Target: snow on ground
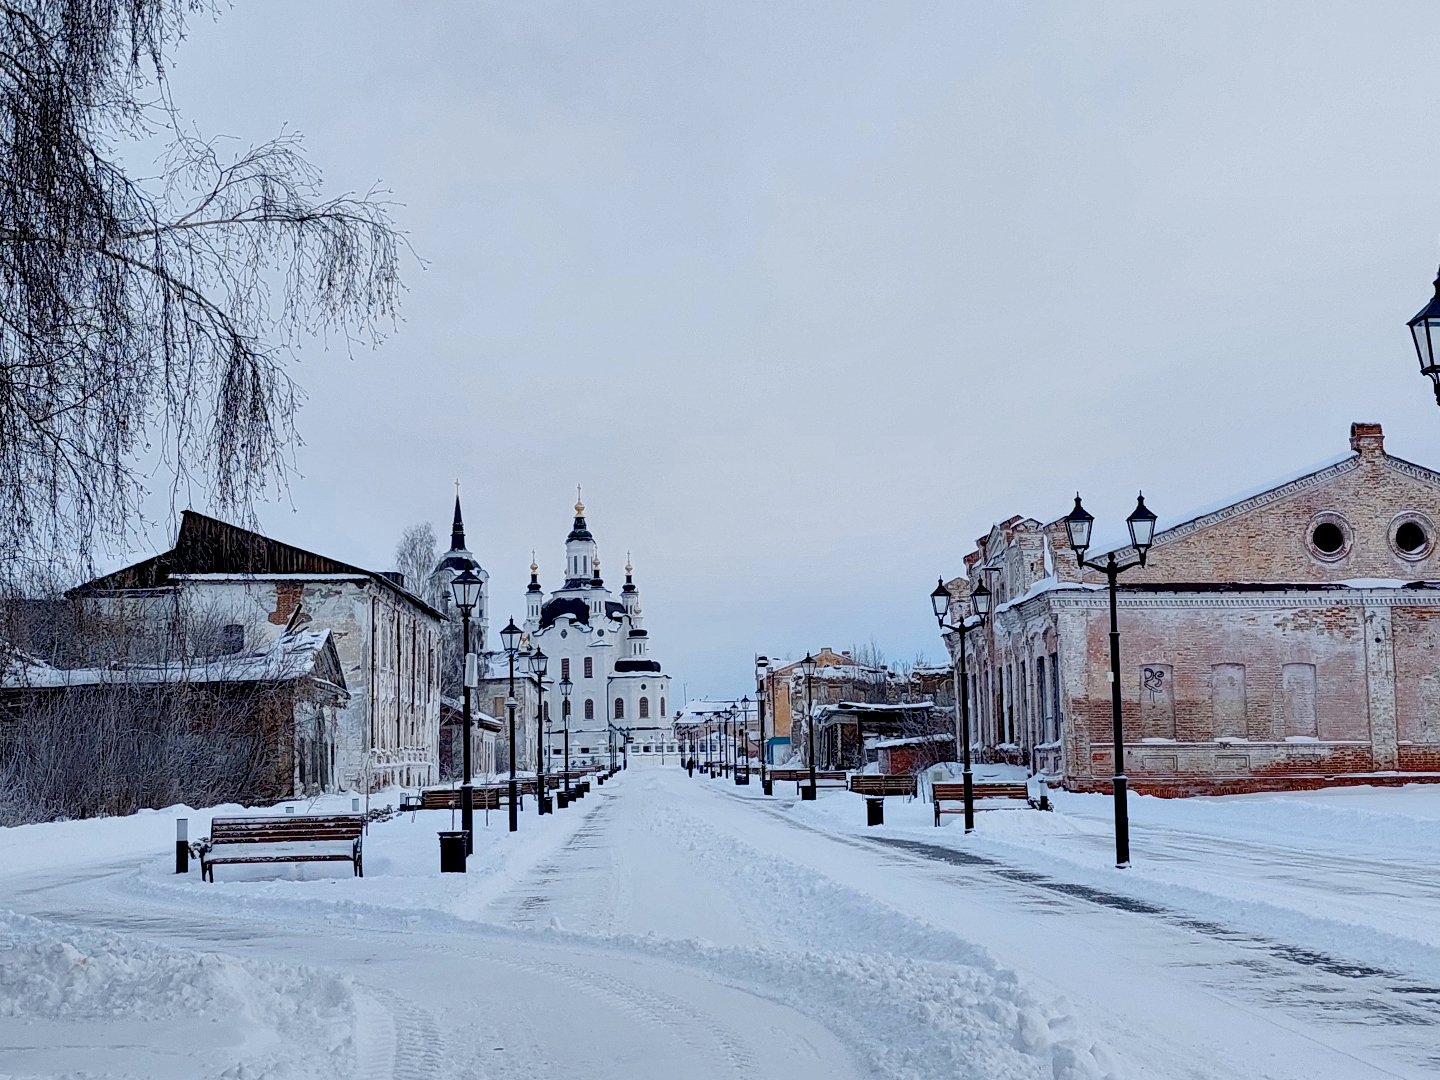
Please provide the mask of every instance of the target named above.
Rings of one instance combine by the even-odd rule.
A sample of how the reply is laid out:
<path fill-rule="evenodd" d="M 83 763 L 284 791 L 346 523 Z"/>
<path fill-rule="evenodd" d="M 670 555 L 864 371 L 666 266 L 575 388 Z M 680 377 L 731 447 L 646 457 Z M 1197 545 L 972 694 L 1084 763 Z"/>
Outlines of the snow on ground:
<path fill-rule="evenodd" d="M 0 1077 L 727 1077 L 1044 1078 L 1427 1076 L 1440 1069 L 1440 898 L 1428 872 L 1440 851 L 1440 789 L 1359 790 L 1190 800 L 1131 799 L 1133 869 L 1114 869 L 1108 797 L 1056 795 L 1057 812 L 987 811 L 969 838 L 956 816 L 934 829 L 928 803 L 886 799 L 887 826 L 866 829 L 863 799 L 838 790 L 801 804 L 785 784 L 775 794 L 661 768 L 626 772 L 566 810 L 507 831 L 504 813 L 481 815 L 467 875 L 439 875 L 437 831 L 453 827 L 449 811 L 404 815 L 370 827 L 362 880 L 345 864 L 217 867 L 215 884 L 173 874 L 174 817 L 189 816 L 191 837 L 206 835 L 210 816 L 239 809 L 149 811 L 129 817 L 0 829 L 0 929 Z M 350 809 L 339 797 L 292 804 L 299 813 Z"/>

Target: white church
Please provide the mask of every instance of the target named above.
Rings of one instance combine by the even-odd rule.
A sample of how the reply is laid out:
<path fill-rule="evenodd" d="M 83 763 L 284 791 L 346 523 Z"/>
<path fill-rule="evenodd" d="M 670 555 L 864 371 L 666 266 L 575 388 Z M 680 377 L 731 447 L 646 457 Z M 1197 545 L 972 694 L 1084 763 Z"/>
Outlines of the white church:
<path fill-rule="evenodd" d="M 671 680 L 651 654 L 632 568 L 627 561 L 625 582 L 617 600 L 601 579 L 598 546 L 585 521 L 583 503 L 576 501 L 573 527 L 566 540 L 564 585 L 546 598 L 533 560 L 525 602 L 521 652 L 542 649 L 548 659 L 545 694 L 538 703 L 523 655 L 516 667 L 517 728 L 517 768 L 532 771 L 542 727 L 545 732 L 547 772 L 562 768 L 567 718 L 571 765 L 602 764 L 625 757 L 632 764 L 677 762 L 673 720 L 680 707 L 671 693 Z M 450 602 L 450 580 L 467 568 L 482 579 L 481 595 L 471 623 L 471 648 L 489 659 L 474 706 L 504 721 L 509 682 L 505 653 L 491 650 L 489 576 L 466 548 L 458 494 L 450 549 L 438 563 L 428 585 L 442 611 L 459 621 Z M 508 735 L 505 724 L 497 737 L 496 766 L 503 769 Z M 566 679 L 570 685 L 568 700 L 561 689 Z"/>
<path fill-rule="evenodd" d="M 670 730 L 674 709 L 670 678 L 650 653 L 648 632 L 644 629 L 639 591 L 633 580 L 633 568 L 627 560 L 626 579 L 617 600 L 603 582 L 596 540 L 586 525 L 584 503 L 576 501 L 574 523 L 565 543 L 565 574 L 563 586 L 551 592 L 548 601 L 539 582 L 537 564 L 532 561 L 523 628 L 531 647 L 540 647 L 549 659 L 550 686 L 544 704 L 552 733 L 548 769 L 563 761 L 563 732 L 567 704 L 571 763 L 575 764 L 608 761 L 613 737 L 617 756 L 626 749 L 633 755 L 640 752 L 642 744 L 653 744 L 649 734 L 656 729 Z M 572 686 L 568 704 L 560 689 L 567 678 Z"/>

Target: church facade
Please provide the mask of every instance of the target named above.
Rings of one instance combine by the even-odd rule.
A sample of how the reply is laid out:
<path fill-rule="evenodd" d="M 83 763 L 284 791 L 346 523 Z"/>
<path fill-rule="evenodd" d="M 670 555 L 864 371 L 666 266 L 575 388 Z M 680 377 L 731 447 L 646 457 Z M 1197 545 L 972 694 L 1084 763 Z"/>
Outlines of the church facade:
<path fill-rule="evenodd" d="M 602 580 L 597 541 L 586 524 L 584 503 L 577 501 L 572 529 L 565 540 L 564 583 L 547 597 L 539 582 L 539 566 L 532 561 L 523 628 L 527 647 L 542 649 L 548 658 L 547 686 L 541 706 L 548 738 L 547 769 L 552 771 L 563 763 L 563 733 L 568 725 L 571 765 L 606 762 L 613 750 L 618 756 L 631 729 L 667 726 L 674 712 L 670 678 L 651 654 L 649 632 L 644 628 L 640 594 L 627 558 L 625 582 L 617 597 Z M 571 688 L 568 699 L 560 689 L 567 679 Z"/>

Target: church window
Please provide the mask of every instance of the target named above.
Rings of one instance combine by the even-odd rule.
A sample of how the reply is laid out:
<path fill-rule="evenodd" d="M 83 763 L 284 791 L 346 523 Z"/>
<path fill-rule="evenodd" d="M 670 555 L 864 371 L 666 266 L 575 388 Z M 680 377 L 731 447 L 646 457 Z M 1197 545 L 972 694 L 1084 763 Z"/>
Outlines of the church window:
<path fill-rule="evenodd" d="M 583 661 L 584 673 L 584 677 L 588 679 L 593 677 L 593 657 L 586 656 Z"/>
<path fill-rule="evenodd" d="M 562 658 L 561 663 L 561 676 L 562 680 L 568 680 L 570 677 L 570 658 Z"/>
<path fill-rule="evenodd" d="M 584 718 L 587 720 L 594 720 L 594 700 L 586 698 L 584 705 Z"/>
<path fill-rule="evenodd" d="M 616 698 L 614 702 L 614 719 L 625 719 L 624 702 L 622 698 Z"/>
<path fill-rule="evenodd" d="M 663 695 L 660 699 L 660 715 L 663 719 L 666 715 L 666 701 Z"/>
<path fill-rule="evenodd" d="M 649 698 L 642 696 L 639 700 L 639 718 L 644 719 L 649 718 Z"/>
<path fill-rule="evenodd" d="M 563 700 L 562 707 L 562 716 L 568 718 L 571 713 L 571 707 L 569 699 L 567 698 Z"/>
<path fill-rule="evenodd" d="M 550 704 L 547 700 L 543 705 L 543 710 L 544 720 L 547 724 L 550 720 Z"/>

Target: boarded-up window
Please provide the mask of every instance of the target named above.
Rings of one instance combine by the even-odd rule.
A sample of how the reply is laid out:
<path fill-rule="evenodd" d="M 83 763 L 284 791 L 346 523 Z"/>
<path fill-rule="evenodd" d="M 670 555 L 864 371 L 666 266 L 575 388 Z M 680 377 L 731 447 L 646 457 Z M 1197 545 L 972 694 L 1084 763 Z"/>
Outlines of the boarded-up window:
<path fill-rule="evenodd" d="M 1284 716 L 1284 732 L 1286 736 L 1313 736 L 1317 735 L 1316 714 L 1316 680 L 1314 664 L 1285 664 L 1282 673 L 1282 685 Z"/>
<path fill-rule="evenodd" d="M 1140 668 L 1140 709 L 1142 737 L 1155 738 L 1175 738 L 1175 705 L 1173 681 L 1173 668 L 1167 664 L 1146 664 Z"/>
<path fill-rule="evenodd" d="M 1212 666 L 1211 695 L 1213 730 L 1215 738 L 1226 737 L 1244 738 L 1246 734 L 1246 701 L 1245 668 L 1244 664 L 1217 664 Z"/>

